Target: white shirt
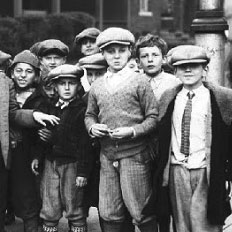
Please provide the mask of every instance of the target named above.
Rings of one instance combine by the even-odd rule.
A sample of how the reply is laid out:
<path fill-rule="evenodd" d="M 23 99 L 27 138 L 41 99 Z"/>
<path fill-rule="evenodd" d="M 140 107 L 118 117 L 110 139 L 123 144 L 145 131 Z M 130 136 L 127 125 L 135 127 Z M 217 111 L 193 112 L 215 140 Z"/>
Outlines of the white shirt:
<path fill-rule="evenodd" d="M 151 86 L 155 96 L 158 101 L 160 100 L 160 98 L 164 92 L 168 89 L 174 88 L 177 85 L 181 83 L 179 79 L 177 79 L 174 75 L 167 73 L 163 71 L 162 72 L 157 75 L 157 76 L 153 78 L 149 77 L 150 79 Z"/>
<path fill-rule="evenodd" d="M 113 73 L 108 69 L 104 76 L 107 86 L 114 90 L 118 88 L 118 86 L 122 83 L 129 77 L 133 74 L 131 73 L 135 73 L 136 76 L 136 72 L 132 71 L 129 67 L 125 66 L 123 69 L 115 73 Z"/>
<path fill-rule="evenodd" d="M 184 88 L 177 94 L 175 102 L 173 114 L 172 119 L 172 138 L 171 143 L 173 154 L 171 158 L 171 164 L 181 164 L 185 165 L 189 169 L 202 168 L 206 166 L 206 155 L 205 151 L 206 133 L 206 124 L 208 108 L 210 103 L 210 97 L 209 90 L 202 85 L 200 87 L 192 91 L 195 95 L 192 100 L 192 109 L 190 127 L 190 152 L 189 157 L 186 158 L 185 155 L 180 152 L 181 140 L 181 124 L 185 106 L 188 99 L 187 94 L 190 91 Z"/>

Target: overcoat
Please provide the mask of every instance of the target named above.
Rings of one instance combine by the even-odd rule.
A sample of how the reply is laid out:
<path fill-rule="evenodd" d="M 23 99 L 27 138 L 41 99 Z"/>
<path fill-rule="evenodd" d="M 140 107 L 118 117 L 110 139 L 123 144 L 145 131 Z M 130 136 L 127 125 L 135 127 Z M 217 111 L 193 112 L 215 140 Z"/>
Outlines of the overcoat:
<path fill-rule="evenodd" d="M 20 110 L 15 97 L 15 90 L 14 86 L 13 81 L 6 76 L 4 72 L 0 72 L 0 125 L 0 136 L 1 152 L 6 168 L 9 168 L 10 164 L 9 147 L 9 121 L 12 123 L 16 123 L 22 126 L 30 127 L 35 126 L 36 126 L 36 123 L 33 118 L 33 110 Z"/>
<path fill-rule="evenodd" d="M 206 129 L 208 132 L 206 140 L 207 164 L 207 175 L 209 187 L 208 197 L 207 214 L 208 219 L 211 224 L 223 225 L 225 219 L 230 213 L 229 207 L 229 202 L 226 198 L 226 187 L 225 182 L 232 179 L 232 138 L 231 133 L 232 111 L 232 90 L 224 87 L 216 86 L 208 82 L 203 82 L 204 86 L 210 90 L 210 111 L 209 113 L 210 119 Z M 157 208 L 161 208 L 164 212 L 164 206 L 161 202 L 167 202 L 159 194 L 164 187 L 168 185 L 170 161 L 171 149 L 170 150 L 172 115 L 176 96 L 183 86 L 180 84 L 164 93 L 161 98 L 159 107 L 159 138 L 158 173 L 158 187 L 160 191 L 158 191 L 158 204 Z M 165 208 L 169 211 L 169 206 Z"/>

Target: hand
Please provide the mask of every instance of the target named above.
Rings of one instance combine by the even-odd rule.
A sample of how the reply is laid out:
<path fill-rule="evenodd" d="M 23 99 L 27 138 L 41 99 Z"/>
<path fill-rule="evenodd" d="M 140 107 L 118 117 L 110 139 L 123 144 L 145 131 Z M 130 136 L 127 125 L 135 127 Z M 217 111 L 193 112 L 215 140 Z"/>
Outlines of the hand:
<path fill-rule="evenodd" d="M 87 183 L 87 178 L 85 177 L 78 177 L 80 176 L 76 177 L 76 186 L 79 187 L 84 187 Z"/>
<path fill-rule="evenodd" d="M 39 134 L 40 139 L 46 142 L 47 142 L 51 141 L 52 135 L 52 131 L 46 128 L 43 128 L 38 131 L 38 136 Z"/>
<path fill-rule="evenodd" d="M 39 163 L 38 159 L 34 159 L 31 164 L 31 167 L 32 171 L 35 175 L 39 175 L 39 172 L 37 171 L 38 169 Z"/>
<path fill-rule="evenodd" d="M 95 137 L 101 137 L 108 136 L 109 132 L 108 132 L 109 130 L 107 125 L 103 124 L 93 124 L 91 128 L 91 134 Z"/>
<path fill-rule="evenodd" d="M 134 131 L 132 127 L 118 127 L 120 128 L 116 128 L 112 130 L 109 132 L 109 136 L 113 139 L 117 139 L 130 138 L 133 136 Z"/>
<path fill-rule="evenodd" d="M 53 115 L 49 115 L 41 112 L 35 111 L 33 113 L 33 117 L 35 121 L 43 125 L 44 126 L 46 126 L 46 123 L 44 122 L 49 122 L 50 124 L 54 126 L 55 125 L 59 124 L 59 120 L 60 120 L 59 118 Z"/>

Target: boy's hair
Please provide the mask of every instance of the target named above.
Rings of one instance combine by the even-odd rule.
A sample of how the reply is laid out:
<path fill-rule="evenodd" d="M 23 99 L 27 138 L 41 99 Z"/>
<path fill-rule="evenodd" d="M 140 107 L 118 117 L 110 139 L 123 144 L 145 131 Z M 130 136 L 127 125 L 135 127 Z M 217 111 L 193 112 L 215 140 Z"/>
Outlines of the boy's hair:
<path fill-rule="evenodd" d="M 138 59 L 140 54 L 140 53 L 139 49 L 145 47 L 151 47 L 155 46 L 159 48 L 160 49 L 163 56 L 166 55 L 168 48 L 166 41 L 157 35 L 154 35 L 149 33 L 144 36 L 140 36 L 135 45 L 135 54 Z"/>

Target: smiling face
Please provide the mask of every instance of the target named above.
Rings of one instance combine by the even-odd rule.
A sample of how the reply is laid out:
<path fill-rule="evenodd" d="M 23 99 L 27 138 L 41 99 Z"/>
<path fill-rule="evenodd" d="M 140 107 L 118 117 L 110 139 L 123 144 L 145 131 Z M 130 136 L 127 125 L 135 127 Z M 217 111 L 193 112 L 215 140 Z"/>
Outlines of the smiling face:
<path fill-rule="evenodd" d="M 90 38 L 84 38 L 81 42 L 81 53 L 85 56 L 91 55 L 97 53 L 99 50 L 97 45 L 96 44 L 96 39 Z"/>
<path fill-rule="evenodd" d="M 144 71 L 146 74 L 153 77 L 157 75 L 161 70 L 164 59 L 161 51 L 157 46 L 152 46 L 154 47 L 145 47 L 139 48 L 139 57 L 138 61 L 139 65 Z"/>
<path fill-rule="evenodd" d="M 197 88 L 202 84 L 202 80 L 204 75 L 206 71 L 206 67 L 204 64 L 194 63 L 188 63 L 184 64 L 176 66 L 176 72 L 175 74 L 177 78 L 179 78 L 184 85 L 187 89 L 192 90 Z"/>
<path fill-rule="evenodd" d="M 77 92 L 77 89 L 80 82 L 76 78 L 64 77 L 60 77 L 55 83 L 55 88 L 57 91 L 60 98 L 65 101 L 68 101 L 72 99 L 76 96 Z"/>
<path fill-rule="evenodd" d="M 17 63 L 12 71 L 12 77 L 14 80 L 17 88 L 22 89 L 26 89 L 31 88 L 32 85 L 35 79 L 36 75 L 36 73 L 34 68 L 32 65 L 25 63 Z"/>
<path fill-rule="evenodd" d="M 117 72 L 124 68 L 126 66 L 129 59 L 131 55 L 131 50 L 130 52 L 129 46 L 125 45 L 116 44 L 113 44 L 109 45 L 103 49 L 103 55 L 105 59 L 109 66 L 109 70 L 112 72 Z"/>

